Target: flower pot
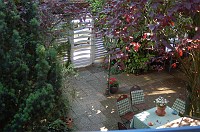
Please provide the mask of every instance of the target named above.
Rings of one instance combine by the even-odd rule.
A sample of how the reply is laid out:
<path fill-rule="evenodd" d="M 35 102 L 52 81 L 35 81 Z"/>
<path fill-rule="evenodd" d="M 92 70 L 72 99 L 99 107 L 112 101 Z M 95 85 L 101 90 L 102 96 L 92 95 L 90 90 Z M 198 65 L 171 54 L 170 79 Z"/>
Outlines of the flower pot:
<path fill-rule="evenodd" d="M 161 106 L 157 106 L 157 110 L 154 112 L 159 116 L 165 116 L 166 112 L 165 113 L 166 106 L 160 107 Z"/>
<path fill-rule="evenodd" d="M 73 119 L 71 118 L 66 118 L 66 124 L 69 129 L 72 129 L 73 127 Z"/>
<path fill-rule="evenodd" d="M 115 86 L 117 87 L 110 87 L 110 93 L 112 94 L 117 93 L 119 87 Z"/>

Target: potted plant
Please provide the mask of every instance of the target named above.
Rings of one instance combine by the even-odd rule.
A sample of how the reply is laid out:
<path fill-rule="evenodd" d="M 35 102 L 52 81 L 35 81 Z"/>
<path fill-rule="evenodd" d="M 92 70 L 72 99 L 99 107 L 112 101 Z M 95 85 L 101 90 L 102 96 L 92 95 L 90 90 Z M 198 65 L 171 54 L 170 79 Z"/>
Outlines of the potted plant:
<path fill-rule="evenodd" d="M 158 116 L 163 116 L 167 113 L 165 111 L 167 103 L 168 103 L 167 99 L 164 98 L 160 96 L 156 99 L 155 99 L 154 103 L 156 103 L 157 109 L 156 111 L 155 111 Z"/>
<path fill-rule="evenodd" d="M 110 93 L 114 94 L 115 93 L 117 92 L 119 87 L 119 83 L 116 78 L 109 78 L 109 88 L 110 86 L 109 90 L 110 88 Z"/>

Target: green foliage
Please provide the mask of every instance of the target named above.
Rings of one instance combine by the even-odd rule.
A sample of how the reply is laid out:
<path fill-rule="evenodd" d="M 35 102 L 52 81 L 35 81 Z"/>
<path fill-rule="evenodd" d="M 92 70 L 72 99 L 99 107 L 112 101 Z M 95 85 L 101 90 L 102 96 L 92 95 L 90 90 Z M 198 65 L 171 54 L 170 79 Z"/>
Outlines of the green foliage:
<path fill-rule="evenodd" d="M 48 131 L 48 125 L 54 122 L 62 116 L 65 116 L 69 107 L 68 101 L 62 95 L 61 89 L 62 83 L 62 68 L 57 57 L 58 53 L 54 47 L 48 47 L 42 42 L 45 37 L 39 30 L 40 22 L 38 18 L 37 4 L 33 1 L 30 0 L 26 1 L 17 1 L 13 2 L 12 0 L 5 3 L 0 0 L 0 76 L 0 125 L 0 131 Z"/>
<path fill-rule="evenodd" d="M 130 55 L 126 62 L 126 66 L 127 66 L 126 70 L 128 73 L 132 73 L 139 74 L 143 72 L 147 72 L 149 67 L 148 66 L 150 60 L 150 56 L 149 54 L 145 55 L 147 54 L 143 54 L 148 51 L 142 52 L 136 52 L 132 51 L 130 54 Z"/>
<path fill-rule="evenodd" d="M 63 61 L 64 59 L 64 63 L 66 67 L 69 66 L 70 62 L 71 64 L 71 58 L 70 60 L 71 56 L 71 44 L 69 43 L 69 39 L 68 41 L 63 43 L 57 44 L 54 45 L 54 47 L 58 53 L 58 57 L 62 60 L 59 61 Z"/>
<path fill-rule="evenodd" d="M 66 129 L 66 123 L 59 119 L 56 120 L 49 125 L 49 129 L 52 131 L 66 131 L 69 129 Z"/>
<path fill-rule="evenodd" d="M 6 125 L 6 124 L 9 120 L 10 116 L 13 116 L 15 114 L 17 99 L 15 95 L 14 91 L 12 88 L 9 92 L 8 89 L 3 86 L 1 82 L 0 84 L 0 108 L 1 106 L 0 112 L 1 116 L 0 117 L 0 127 L 2 130 L 2 126 Z"/>
<path fill-rule="evenodd" d="M 53 107 L 52 103 L 54 103 L 54 96 L 56 96 L 52 93 L 54 92 L 52 87 L 50 84 L 45 87 L 41 88 L 36 91 L 32 93 L 27 97 L 25 101 L 24 106 L 22 105 L 17 113 L 14 117 L 14 120 L 12 120 L 11 124 L 6 127 L 5 129 L 6 131 L 17 130 L 28 129 L 32 129 L 34 128 L 32 125 L 32 128 L 29 128 L 31 124 L 31 122 L 34 123 L 34 122 L 38 122 L 42 119 L 45 118 L 52 109 Z M 30 123 L 30 124 L 25 124 L 28 126 L 23 126 L 21 125 L 25 123 Z M 23 127 L 27 127 L 28 128 L 23 128 Z"/>
<path fill-rule="evenodd" d="M 122 73 L 123 72 L 119 69 L 120 68 L 116 66 L 112 66 L 110 70 L 111 74 L 114 75 Z"/>
<path fill-rule="evenodd" d="M 101 11 L 104 4 L 105 4 L 106 0 L 88 0 L 86 1 L 90 3 L 91 11 L 93 14 L 97 13 Z"/>

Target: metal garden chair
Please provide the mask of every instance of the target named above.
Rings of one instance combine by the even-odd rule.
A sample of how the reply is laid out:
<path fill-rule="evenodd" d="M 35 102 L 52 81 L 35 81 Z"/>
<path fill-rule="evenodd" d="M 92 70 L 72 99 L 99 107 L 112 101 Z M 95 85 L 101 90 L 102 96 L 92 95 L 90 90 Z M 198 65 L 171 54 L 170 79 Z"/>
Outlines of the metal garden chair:
<path fill-rule="evenodd" d="M 117 100 L 116 106 L 117 104 L 117 110 L 119 115 L 124 123 L 130 123 L 130 120 L 133 119 L 134 114 L 131 108 L 131 105 L 129 99 L 127 95 L 121 95 Z"/>
<path fill-rule="evenodd" d="M 130 94 L 131 102 L 133 110 L 134 110 L 135 107 L 137 110 L 145 110 L 149 107 L 148 106 L 145 102 L 144 98 L 144 94 L 143 90 L 134 90 L 130 89 Z"/>
<path fill-rule="evenodd" d="M 184 115 L 185 111 L 185 101 L 181 100 L 182 99 L 177 98 L 173 104 L 172 107 L 173 111 L 174 110 L 180 114 Z"/>

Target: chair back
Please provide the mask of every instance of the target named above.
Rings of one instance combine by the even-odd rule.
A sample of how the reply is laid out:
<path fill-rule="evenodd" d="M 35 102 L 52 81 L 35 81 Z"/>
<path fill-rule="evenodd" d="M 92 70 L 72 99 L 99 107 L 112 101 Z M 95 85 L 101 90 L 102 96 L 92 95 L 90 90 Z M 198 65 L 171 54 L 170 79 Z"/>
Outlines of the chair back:
<path fill-rule="evenodd" d="M 125 115 L 127 113 L 132 111 L 130 105 L 129 99 L 127 95 L 122 95 L 117 99 L 117 103 L 116 103 L 119 116 Z"/>
<path fill-rule="evenodd" d="M 144 94 L 143 90 L 133 90 L 135 91 L 130 91 L 130 93 L 131 101 L 132 105 L 144 103 L 145 102 L 144 98 Z"/>
<path fill-rule="evenodd" d="M 119 122 L 118 123 L 118 130 L 127 130 L 127 128 L 123 123 Z"/>
<path fill-rule="evenodd" d="M 181 100 L 182 99 L 177 98 L 174 103 L 172 107 L 172 109 L 173 109 L 182 114 L 186 113 L 185 112 L 185 101 Z"/>

